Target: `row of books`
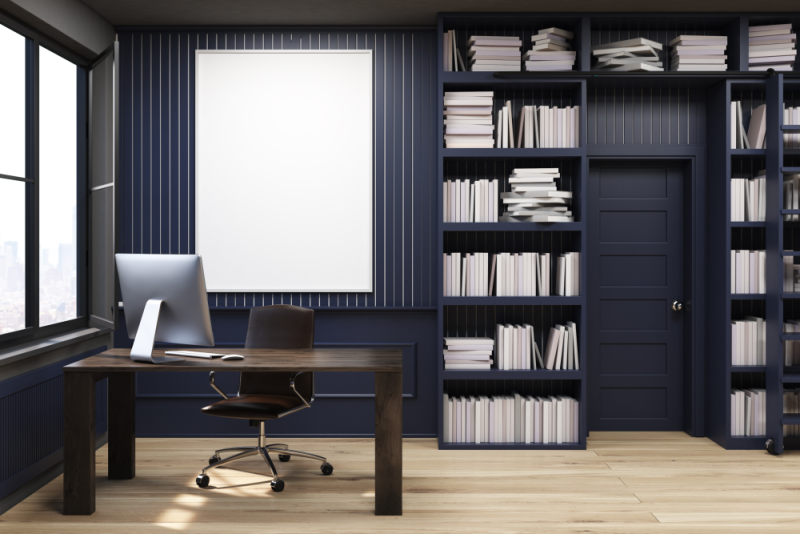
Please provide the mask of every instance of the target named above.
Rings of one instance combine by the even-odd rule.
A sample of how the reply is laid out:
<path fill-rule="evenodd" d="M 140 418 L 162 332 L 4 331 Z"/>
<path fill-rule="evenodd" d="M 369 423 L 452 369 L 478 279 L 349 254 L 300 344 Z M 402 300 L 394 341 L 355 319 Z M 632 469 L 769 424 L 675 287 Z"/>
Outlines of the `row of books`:
<path fill-rule="evenodd" d="M 473 253 L 469 254 L 453 253 L 443 255 L 443 273 L 444 287 L 443 296 L 453 297 L 492 296 L 506 297 L 551 296 L 551 286 L 555 296 L 578 296 L 580 292 L 580 252 L 567 252 L 556 257 L 556 278 L 551 284 L 551 253 L 506 253 L 492 254 L 490 264 L 488 253 Z"/>
<path fill-rule="evenodd" d="M 732 365 L 737 366 L 753 366 L 766 364 L 766 323 L 763 318 L 755 317 L 746 317 L 742 320 L 731 321 L 731 349 Z"/>
<path fill-rule="evenodd" d="M 800 174 L 788 174 L 783 176 L 783 209 L 800 209 Z M 795 215 L 787 214 L 783 216 L 784 221 L 796 221 L 800 220 L 800 215 Z"/>
<path fill-rule="evenodd" d="M 580 146 L 580 106 L 569 106 L 565 107 L 538 105 L 522 106 L 519 110 L 517 119 L 517 129 L 514 128 L 514 119 L 511 101 L 507 101 L 501 110 L 497 110 L 497 122 L 499 126 L 496 141 L 496 148 L 576 148 Z"/>
<path fill-rule="evenodd" d="M 614 71 L 664 71 L 663 65 L 657 53 L 663 49 L 663 44 L 642 37 L 636 38 L 591 46 L 592 54 L 595 62 L 591 70 Z"/>
<path fill-rule="evenodd" d="M 532 47 L 525 55 L 525 71 L 564 71 L 573 70 L 576 58 L 576 51 L 571 50 L 570 40 L 574 37 L 574 33 L 558 28 L 553 27 L 538 31 L 536 35 L 531 36 Z"/>
<path fill-rule="evenodd" d="M 794 265 L 794 257 L 788 256 L 783 258 L 783 292 L 790 293 L 800 292 L 800 265 Z"/>
<path fill-rule="evenodd" d="M 730 105 L 731 115 L 731 149 L 761 149 L 766 147 L 766 104 L 762 104 L 751 111 L 750 122 L 746 132 L 745 133 L 743 114 L 741 101 L 732 101 Z"/>
<path fill-rule="evenodd" d="M 731 180 L 731 221 L 766 221 L 766 170 L 758 171 L 758 176 L 751 179 L 735 178 Z"/>
<path fill-rule="evenodd" d="M 443 206 L 444 222 L 498 222 L 497 206 L 498 202 L 498 180 L 479 179 L 472 182 L 465 180 L 449 180 L 444 183 Z"/>
<path fill-rule="evenodd" d="M 764 71 L 771 68 L 777 71 L 792 71 L 797 53 L 795 48 L 796 36 L 793 32 L 791 23 L 774 25 L 750 26 L 749 31 L 749 70 L 755 70 Z"/>
<path fill-rule="evenodd" d="M 680 35 L 668 43 L 671 47 L 670 66 L 670 71 L 727 71 L 726 58 L 725 52 L 727 45 L 727 36 L 689 35 Z"/>
<path fill-rule="evenodd" d="M 800 107 L 792 107 L 786 108 L 784 105 L 783 125 L 800 125 Z M 784 144 L 784 148 L 789 149 L 800 149 L 800 133 L 783 133 Z"/>
<path fill-rule="evenodd" d="M 783 399 L 783 412 L 789 414 L 800 414 L 800 390 L 792 388 L 793 389 L 785 389 Z M 783 425 L 783 430 L 784 436 L 800 436 L 800 425 Z"/>
<path fill-rule="evenodd" d="M 731 389 L 731 436 L 762 436 L 766 435 L 766 390 L 757 388 L 743 390 L 737 389 Z"/>
<path fill-rule="evenodd" d="M 444 127 L 444 139 L 446 148 L 494 148 L 494 137 L 493 112 L 494 100 L 492 91 L 457 91 L 455 92 L 445 92 L 443 101 Z"/>
<path fill-rule="evenodd" d="M 784 365 L 789 366 L 800 366 L 800 341 L 784 341 Z M 800 333 L 800 321 L 794 320 L 788 320 L 784 322 L 784 327 L 783 331 L 786 333 Z"/>
<path fill-rule="evenodd" d="M 766 293 L 766 251 L 760 250 L 755 251 L 743 250 L 731 250 L 731 293 L 738 294 L 761 294 Z"/>
<path fill-rule="evenodd" d="M 574 217 L 569 205 L 573 194 L 569 191 L 559 191 L 555 182 L 560 176 L 559 168 L 539 168 L 531 169 L 524 169 L 514 169 L 508 179 L 512 191 L 501 195 L 506 211 L 501 217 L 501 222 L 574 222 Z"/>
<path fill-rule="evenodd" d="M 513 392 L 507 395 L 492 396 L 488 395 L 460 396 L 449 396 L 446 392 L 443 397 L 443 442 L 448 443 L 523 443 L 558 444 L 579 442 L 580 414 L 578 401 L 566 395 L 552 396 L 526 396 Z"/>

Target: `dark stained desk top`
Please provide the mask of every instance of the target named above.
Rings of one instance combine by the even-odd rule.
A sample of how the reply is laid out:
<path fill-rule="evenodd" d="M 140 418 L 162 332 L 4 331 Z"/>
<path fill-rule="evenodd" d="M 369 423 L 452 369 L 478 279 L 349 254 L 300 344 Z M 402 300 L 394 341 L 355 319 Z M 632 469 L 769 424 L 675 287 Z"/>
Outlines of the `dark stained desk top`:
<path fill-rule="evenodd" d="M 203 359 L 186 357 L 184 362 L 157 364 L 135 362 L 130 359 L 130 349 L 113 349 L 79 361 L 64 367 L 64 372 L 176 372 L 180 371 L 193 372 L 225 371 L 238 372 L 258 371 L 269 372 L 379 372 L 402 373 L 402 349 L 343 348 L 297 349 L 234 349 L 200 348 L 193 347 L 186 349 L 177 348 L 172 350 L 188 350 L 227 354 L 241 354 L 245 360 L 223 361 L 219 358 Z M 153 356 L 164 356 L 165 350 L 153 350 Z"/>

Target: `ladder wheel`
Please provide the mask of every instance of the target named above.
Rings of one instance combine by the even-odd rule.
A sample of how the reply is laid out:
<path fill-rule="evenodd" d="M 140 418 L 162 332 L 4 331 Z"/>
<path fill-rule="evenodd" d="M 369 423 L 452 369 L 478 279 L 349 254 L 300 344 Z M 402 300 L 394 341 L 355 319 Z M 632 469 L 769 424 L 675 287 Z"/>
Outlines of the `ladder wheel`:
<path fill-rule="evenodd" d="M 765 447 L 766 445 L 766 450 L 772 455 L 777 455 L 776 451 L 775 450 L 775 443 L 774 439 L 770 438 L 766 441 Z"/>

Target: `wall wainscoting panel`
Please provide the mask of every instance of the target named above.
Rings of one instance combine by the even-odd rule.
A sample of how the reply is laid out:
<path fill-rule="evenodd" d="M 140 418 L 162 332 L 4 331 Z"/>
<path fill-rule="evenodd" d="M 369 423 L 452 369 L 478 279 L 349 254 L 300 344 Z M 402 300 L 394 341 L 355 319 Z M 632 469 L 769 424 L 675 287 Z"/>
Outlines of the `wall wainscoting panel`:
<path fill-rule="evenodd" d="M 315 345 L 321 347 L 389 347 L 403 350 L 404 366 L 403 387 L 404 435 L 417 437 L 436 436 L 436 368 L 441 341 L 436 332 L 436 315 L 434 311 L 422 310 L 399 311 L 367 309 L 316 311 Z M 137 378 L 137 437 L 160 437 L 253 436 L 255 432 L 245 421 L 206 416 L 199 411 L 202 407 L 221 399 L 209 386 L 207 373 L 138 373 Z M 374 435 L 374 373 L 317 373 L 317 399 L 312 408 L 282 419 L 268 422 L 267 431 L 270 436 L 367 437 Z M 228 348 L 243 347 L 250 310 L 216 310 L 211 313 L 216 346 Z M 238 373 L 218 373 L 216 380 L 221 389 L 230 395 L 238 389 Z M 115 347 L 131 347 L 123 319 L 116 334 Z"/>
<path fill-rule="evenodd" d="M 121 129 L 123 196 L 123 251 L 130 253 L 193 253 L 195 233 L 195 135 L 195 66 L 195 49 L 370 49 L 374 51 L 373 231 L 374 237 L 373 293 L 330 294 L 210 293 L 208 302 L 215 308 L 240 308 L 283 303 L 319 308 L 413 308 L 434 306 L 436 205 L 435 200 L 436 95 L 435 91 L 436 45 L 435 32 L 422 30 L 394 31 L 364 29 L 350 32 L 198 31 L 123 31 L 119 33 L 121 62 Z M 286 178 L 302 184 L 303 162 L 297 161 L 297 175 Z M 291 102 L 286 105 L 313 106 L 315 102 Z M 314 147 L 309 146 L 309 158 L 314 158 Z M 320 80 L 320 91 L 325 91 L 324 80 Z"/>
<path fill-rule="evenodd" d="M 0 500 L 63 459 L 63 366 L 101 352 L 106 348 L 100 348 L 13 378 L 0 383 Z M 107 428 L 107 380 L 96 383 L 96 436 L 105 433 Z"/>

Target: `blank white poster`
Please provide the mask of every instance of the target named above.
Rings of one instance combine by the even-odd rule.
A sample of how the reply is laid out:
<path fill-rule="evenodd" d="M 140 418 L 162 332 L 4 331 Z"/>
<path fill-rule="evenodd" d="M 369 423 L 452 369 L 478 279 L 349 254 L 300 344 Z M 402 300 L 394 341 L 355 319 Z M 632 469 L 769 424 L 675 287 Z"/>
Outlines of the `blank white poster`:
<path fill-rule="evenodd" d="M 371 50 L 328 51 L 304 50 L 278 51 L 196 51 L 196 252 L 202 256 L 208 292 L 371 292 L 373 288 L 373 62 Z"/>

